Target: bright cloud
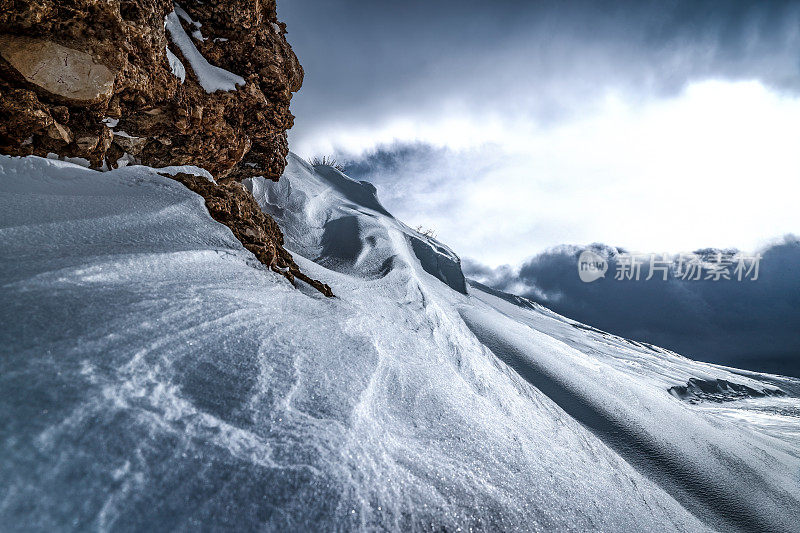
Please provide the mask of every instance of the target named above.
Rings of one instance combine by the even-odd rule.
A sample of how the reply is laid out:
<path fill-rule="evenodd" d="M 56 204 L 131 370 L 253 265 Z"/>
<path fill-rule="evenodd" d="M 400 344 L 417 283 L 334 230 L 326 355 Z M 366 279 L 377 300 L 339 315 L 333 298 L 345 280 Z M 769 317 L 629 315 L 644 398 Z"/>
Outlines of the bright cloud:
<path fill-rule="evenodd" d="M 800 231 L 800 212 L 795 205 L 800 193 L 800 160 L 795 143 L 800 139 L 800 97 L 779 93 L 758 82 L 704 81 L 691 83 L 681 92 L 669 98 L 640 100 L 612 90 L 594 101 L 584 102 L 572 117 L 547 126 L 523 114 L 511 119 L 489 113 L 466 113 L 456 101 L 442 107 L 437 119 L 409 114 L 371 126 L 351 127 L 335 125 L 293 142 L 292 148 L 302 154 L 337 152 L 358 159 L 378 147 L 414 143 L 441 149 L 418 161 L 410 157 L 392 171 L 377 169 L 360 177 L 377 181 L 384 203 L 405 219 L 431 226 L 460 253 L 493 265 L 517 262 L 548 247 L 564 243 L 606 242 L 632 249 L 676 252 L 705 246 L 736 247 L 750 251 L 785 233 Z"/>

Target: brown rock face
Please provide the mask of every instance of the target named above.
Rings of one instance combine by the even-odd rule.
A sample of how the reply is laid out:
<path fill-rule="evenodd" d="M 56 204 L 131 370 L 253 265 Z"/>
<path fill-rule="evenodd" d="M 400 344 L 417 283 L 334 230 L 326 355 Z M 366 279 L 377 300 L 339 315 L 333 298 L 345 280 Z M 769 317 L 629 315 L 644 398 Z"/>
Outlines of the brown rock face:
<path fill-rule="evenodd" d="M 285 38 L 285 25 L 277 21 L 276 0 L 181 0 L 179 5 L 167 0 L 0 0 L 0 153 L 19 156 L 56 154 L 87 159 L 96 169 L 132 161 L 155 167 L 190 164 L 205 168 L 217 178 L 219 186 L 198 185 L 186 177 L 180 181 L 204 196 L 213 216 L 227 225 L 260 259 L 290 278 L 304 278 L 282 245 L 282 235 L 273 221 L 248 204 L 248 196 L 236 182 L 255 175 L 277 180 L 284 170 L 288 148 L 286 132 L 294 123 L 289 107 L 292 94 L 302 86 L 303 70 Z M 273 245 L 275 252 L 256 251 L 246 228 L 260 227 L 259 240 Z M 254 218 L 248 223 L 245 216 L 221 216 L 225 213 L 243 213 Z M 224 197 L 227 207 L 217 209 Z"/>
<path fill-rule="evenodd" d="M 302 84 L 303 71 L 284 36 L 284 25 L 278 22 L 275 0 L 184 0 L 178 5 L 166 0 L 42 0 L 34 2 L 0 1 L 0 152 L 15 155 L 45 155 L 49 152 L 86 158 L 98 168 L 104 161 L 112 168 L 122 156 L 153 166 L 192 164 L 204 167 L 218 177 L 243 178 L 259 174 L 276 180 L 283 170 L 288 149 L 285 132 L 294 122 L 288 106 L 292 95 Z M 221 87 L 215 81 L 221 75 L 241 80 Z M 164 26 L 172 22 L 170 32 Z"/>

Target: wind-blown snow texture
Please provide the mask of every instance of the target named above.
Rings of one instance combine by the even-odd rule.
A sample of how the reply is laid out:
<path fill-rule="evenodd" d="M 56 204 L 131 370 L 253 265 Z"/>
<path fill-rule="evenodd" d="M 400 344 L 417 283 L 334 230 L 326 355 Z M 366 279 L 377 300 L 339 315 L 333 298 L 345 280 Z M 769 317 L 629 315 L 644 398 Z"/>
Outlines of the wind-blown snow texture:
<path fill-rule="evenodd" d="M 305 272 L 330 284 L 338 298 L 327 299 L 264 269 L 225 227 L 211 220 L 200 197 L 150 168 L 134 166 L 101 173 L 56 160 L 0 157 L 0 523 L 15 529 L 210 529 L 223 527 L 266 530 L 423 529 L 651 531 L 721 529 L 796 531 L 800 522 L 800 381 L 696 363 L 666 350 L 612 336 L 560 316 L 526 300 L 464 282 L 456 254 L 395 220 L 378 202 L 373 188 L 327 167 L 313 168 L 292 155 L 280 183 L 254 178 L 247 183 L 261 205 L 281 223 L 289 245 Z"/>

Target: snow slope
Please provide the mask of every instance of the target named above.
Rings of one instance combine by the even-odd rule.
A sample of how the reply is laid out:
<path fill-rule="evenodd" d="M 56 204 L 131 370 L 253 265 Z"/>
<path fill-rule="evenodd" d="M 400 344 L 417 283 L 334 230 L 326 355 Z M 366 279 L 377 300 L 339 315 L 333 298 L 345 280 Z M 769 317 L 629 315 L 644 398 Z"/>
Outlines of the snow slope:
<path fill-rule="evenodd" d="M 22 530 L 146 529 L 380 530 L 384 529 L 638 531 L 726 529 L 797 531 L 800 523 L 800 381 L 696 363 L 659 348 L 615 337 L 557 315 L 526 300 L 464 282 L 457 256 L 441 243 L 418 234 L 394 218 L 379 204 L 373 188 L 327 167 L 314 168 L 290 154 L 288 170 L 278 184 L 257 177 L 247 183 L 264 210 L 276 216 L 302 269 L 330 284 L 337 297 L 330 300 L 264 269 L 204 208 L 202 199 L 154 170 L 134 165 L 103 174 L 61 161 L 0 157 L 0 523 Z"/>

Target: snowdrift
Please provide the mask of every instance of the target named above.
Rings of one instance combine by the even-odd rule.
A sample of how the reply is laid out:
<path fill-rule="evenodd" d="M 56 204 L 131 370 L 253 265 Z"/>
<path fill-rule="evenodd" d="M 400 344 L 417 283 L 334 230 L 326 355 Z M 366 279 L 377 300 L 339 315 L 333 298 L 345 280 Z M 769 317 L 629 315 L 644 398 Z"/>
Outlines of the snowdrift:
<path fill-rule="evenodd" d="M 446 530 L 700 531 L 705 529 L 798 531 L 800 516 L 800 381 L 698 363 L 661 348 L 623 339 L 567 319 L 529 301 L 465 282 L 457 255 L 437 241 L 416 233 L 383 209 L 373 187 L 327 167 L 312 167 L 293 155 L 279 183 L 255 177 L 246 183 L 264 210 L 276 218 L 299 265 L 313 277 L 329 283 L 337 297 L 330 300 L 303 286 L 299 291 L 256 261 L 225 227 L 211 220 L 200 197 L 150 168 L 137 166 L 101 173 L 56 160 L 0 157 L 0 392 L 0 522 L 18 529 L 83 529 Z"/>
<path fill-rule="evenodd" d="M 377 200 L 375 187 L 367 182 L 354 181 L 334 168 L 326 165 L 312 166 L 291 154 L 290 164 L 277 184 L 263 178 L 247 179 L 245 183 L 264 211 L 273 216 L 286 233 L 288 246 L 317 263 L 331 269 L 361 277 L 373 278 L 384 276 L 393 270 L 397 261 L 403 261 L 409 250 L 422 269 L 457 291 L 466 294 L 466 284 L 458 256 L 441 242 L 412 230 L 389 214 Z M 408 245 L 400 244 L 404 239 Z"/>

